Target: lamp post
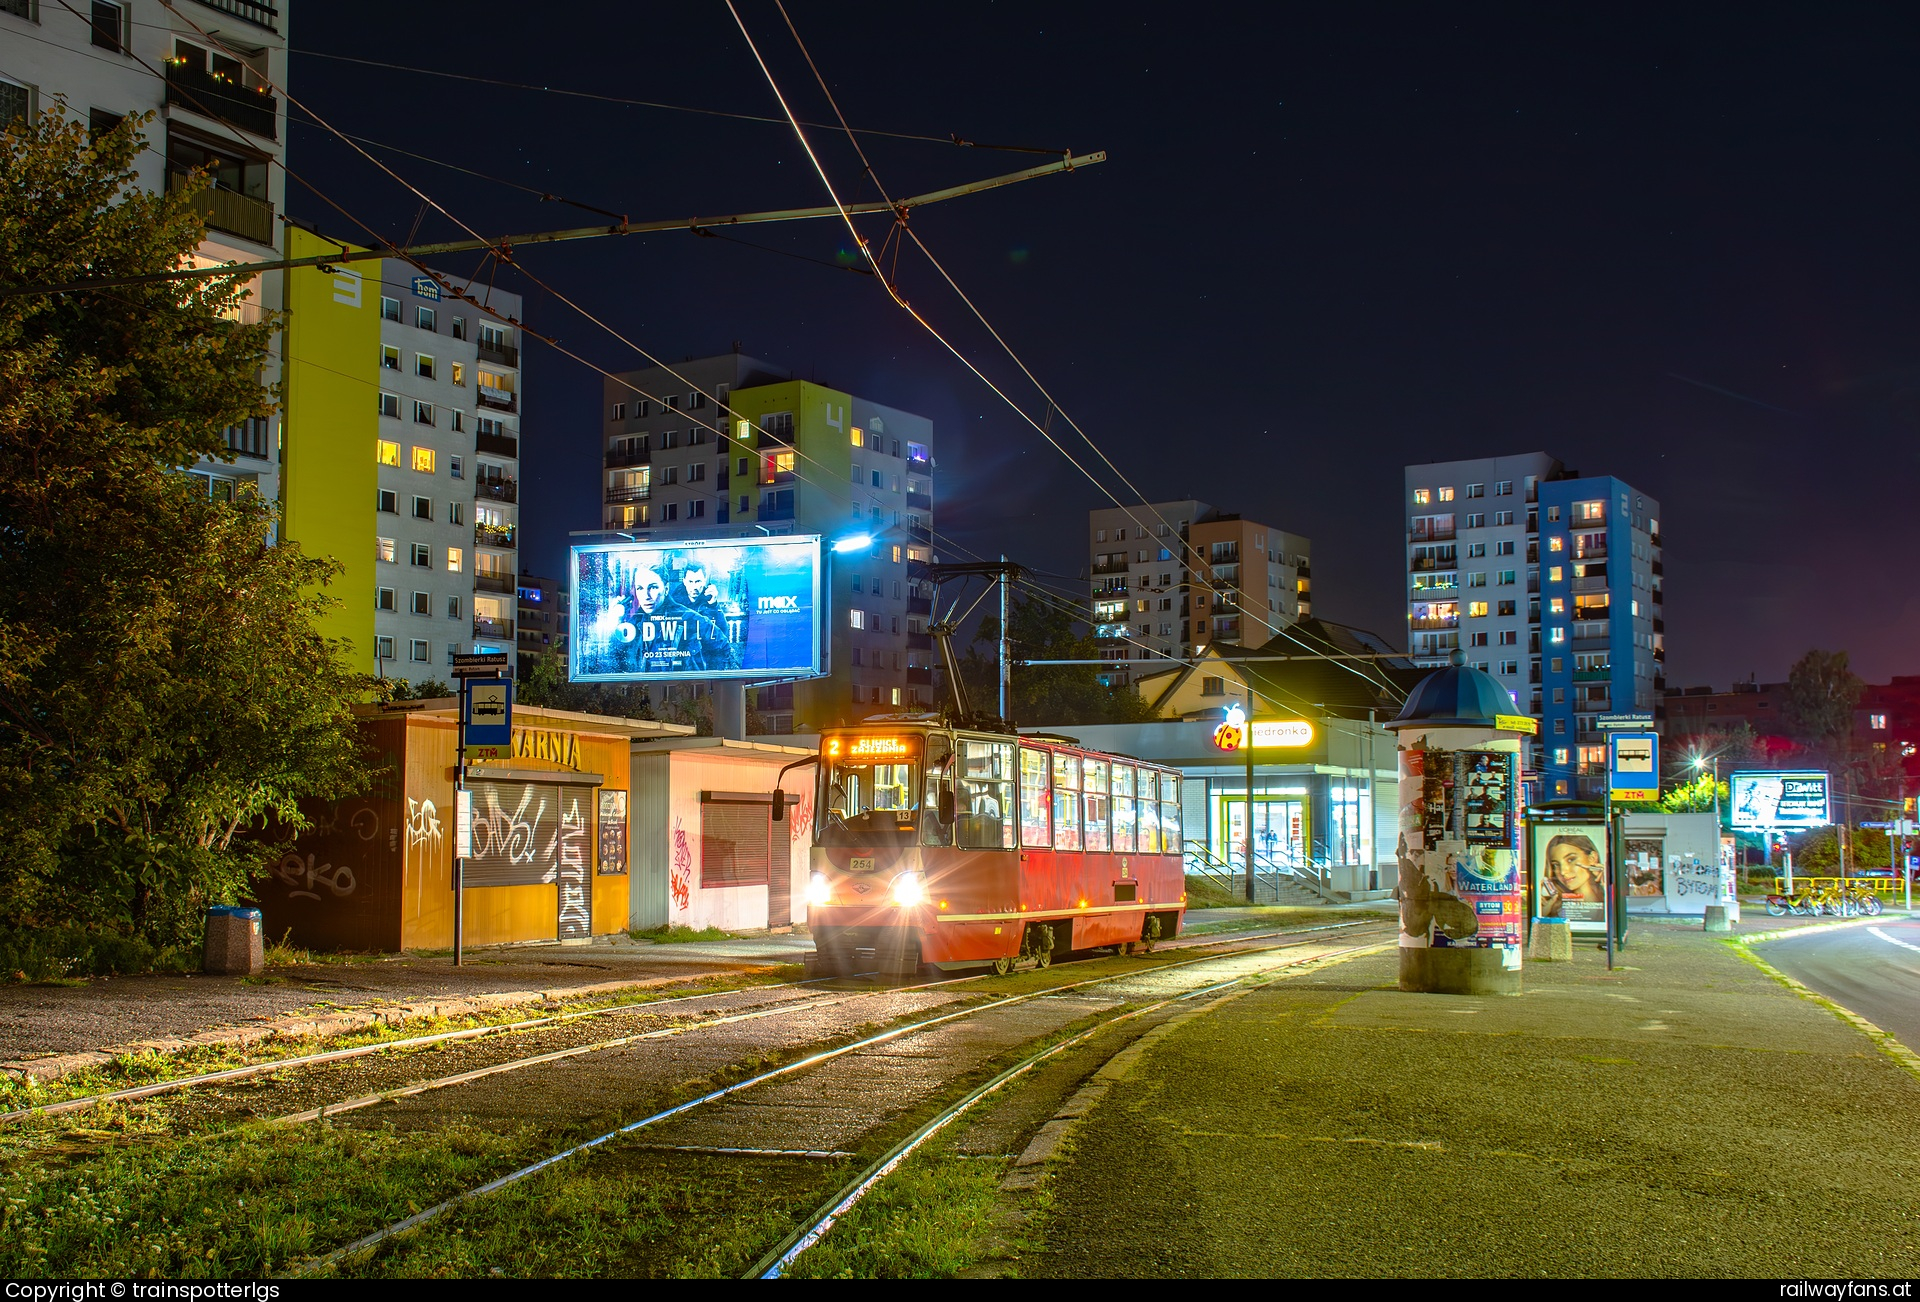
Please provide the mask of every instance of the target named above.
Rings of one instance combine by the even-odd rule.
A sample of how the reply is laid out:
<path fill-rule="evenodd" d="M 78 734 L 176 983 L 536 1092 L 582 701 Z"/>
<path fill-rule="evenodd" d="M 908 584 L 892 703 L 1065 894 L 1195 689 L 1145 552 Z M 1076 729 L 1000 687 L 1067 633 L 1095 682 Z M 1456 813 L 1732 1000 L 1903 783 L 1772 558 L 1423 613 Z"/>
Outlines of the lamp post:
<path fill-rule="evenodd" d="M 1692 763 L 1697 774 L 1704 765 L 1710 767 L 1713 795 L 1716 870 L 1719 866 L 1721 826 L 1721 808 L 1718 787 L 1718 778 L 1717 755 L 1705 756 L 1695 753 Z M 1734 865 L 1736 879 L 1733 895 L 1734 913 L 1728 915 L 1737 922 L 1737 865 Z"/>

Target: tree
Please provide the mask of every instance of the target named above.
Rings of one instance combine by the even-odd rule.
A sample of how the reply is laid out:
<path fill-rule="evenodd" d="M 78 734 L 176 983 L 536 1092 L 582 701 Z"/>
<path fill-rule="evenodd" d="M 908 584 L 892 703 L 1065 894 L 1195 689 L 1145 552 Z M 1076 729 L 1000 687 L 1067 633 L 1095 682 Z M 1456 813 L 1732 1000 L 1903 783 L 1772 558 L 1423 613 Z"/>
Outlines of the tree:
<path fill-rule="evenodd" d="M 1865 687 L 1861 679 L 1850 670 L 1847 652 L 1828 652 L 1810 649 L 1789 671 L 1785 718 L 1792 737 L 1820 756 L 1836 763 L 1844 763 L 1850 752 L 1854 723 L 1854 710 Z"/>
<path fill-rule="evenodd" d="M 1015 665 L 1011 673 L 1009 709 L 1021 725 L 1064 725 L 1139 722 L 1151 717 L 1145 702 L 1132 688 L 1109 688 L 1100 682 L 1092 665 Z M 1013 598 L 1009 608 L 1010 653 L 1015 660 L 1097 659 L 1100 647 L 1057 602 L 1022 596 Z M 961 659 L 960 669 L 975 711 L 991 711 L 997 707 L 999 621 L 991 616 L 983 620 L 967 653 Z"/>
<path fill-rule="evenodd" d="M 273 853 L 272 840 L 304 825 L 301 801 L 349 795 L 368 779 L 350 706 L 372 688 L 315 630 L 336 565 L 272 542 L 276 510 L 252 491 L 222 502 L 182 469 L 205 456 L 230 460 L 224 429 L 273 409 L 259 376 L 274 322 L 240 323 L 243 276 L 0 298 L 0 702 L 0 923 L 31 928 L 56 922 L 135 931 L 162 943 L 190 935 L 205 903 L 240 898 Z M 132 171 L 150 115 L 130 118 L 94 139 L 56 110 L 0 133 L 0 266 L 15 285 L 158 273 L 189 261 L 204 232 L 195 207 L 203 176 L 166 195 L 137 190 Z"/>
<path fill-rule="evenodd" d="M 520 657 L 516 701 L 526 705 L 628 718 L 652 719 L 656 717 L 648 694 L 643 687 L 627 684 L 569 682 L 562 658 L 553 652 L 540 652 Z"/>

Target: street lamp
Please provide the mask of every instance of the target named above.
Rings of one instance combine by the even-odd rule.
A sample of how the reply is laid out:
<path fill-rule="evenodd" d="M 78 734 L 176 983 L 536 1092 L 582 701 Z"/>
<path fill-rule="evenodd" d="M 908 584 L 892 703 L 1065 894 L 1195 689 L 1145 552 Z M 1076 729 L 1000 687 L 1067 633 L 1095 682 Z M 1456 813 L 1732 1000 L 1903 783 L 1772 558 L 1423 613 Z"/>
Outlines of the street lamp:
<path fill-rule="evenodd" d="M 1710 767 L 1714 801 L 1715 831 L 1715 853 L 1717 862 L 1720 854 L 1721 812 L 1718 777 L 1717 754 L 1709 756 L 1696 752 L 1692 760 L 1692 765 L 1697 774 L 1703 768 Z M 1735 896 L 1737 902 L 1737 890 Z"/>

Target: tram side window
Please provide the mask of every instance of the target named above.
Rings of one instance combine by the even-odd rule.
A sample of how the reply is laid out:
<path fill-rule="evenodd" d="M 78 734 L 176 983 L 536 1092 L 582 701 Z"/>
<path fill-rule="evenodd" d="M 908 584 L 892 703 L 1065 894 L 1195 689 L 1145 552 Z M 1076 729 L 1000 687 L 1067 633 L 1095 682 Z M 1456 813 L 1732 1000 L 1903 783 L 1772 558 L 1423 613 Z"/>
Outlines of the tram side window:
<path fill-rule="evenodd" d="M 1079 850 L 1081 846 L 1080 825 L 1080 778 L 1079 757 L 1069 754 L 1055 753 L 1054 758 L 1053 818 L 1054 830 L 1053 847 L 1057 850 Z"/>
<path fill-rule="evenodd" d="M 1134 787 L 1134 768 L 1116 764 L 1112 768 L 1111 833 L 1113 851 L 1121 853 L 1135 852 Z"/>
<path fill-rule="evenodd" d="M 956 817 L 956 842 L 960 847 L 1001 849 L 1014 847 L 1014 812 L 1013 805 L 1014 747 L 1008 743 L 965 741 L 961 742 L 961 765 L 956 796 L 960 811 Z"/>
<path fill-rule="evenodd" d="M 1159 783 L 1162 850 L 1167 853 L 1179 853 L 1181 849 L 1181 822 L 1179 804 L 1179 775 L 1175 773 L 1161 773 Z"/>
<path fill-rule="evenodd" d="M 1142 768 L 1137 771 L 1137 798 L 1136 811 L 1137 825 L 1136 848 L 1139 853 L 1147 854 L 1160 852 L 1157 794 L 1157 774 L 1153 770 Z"/>
<path fill-rule="evenodd" d="M 1020 749 L 1020 844 L 1025 847 L 1047 848 L 1051 843 L 1049 792 L 1050 762 L 1048 752 L 1024 747 Z"/>
<path fill-rule="evenodd" d="M 1089 851 L 1105 852 L 1109 849 L 1108 796 L 1108 764 L 1104 761 L 1086 757 L 1082 760 L 1084 822 L 1083 827 L 1083 848 Z"/>

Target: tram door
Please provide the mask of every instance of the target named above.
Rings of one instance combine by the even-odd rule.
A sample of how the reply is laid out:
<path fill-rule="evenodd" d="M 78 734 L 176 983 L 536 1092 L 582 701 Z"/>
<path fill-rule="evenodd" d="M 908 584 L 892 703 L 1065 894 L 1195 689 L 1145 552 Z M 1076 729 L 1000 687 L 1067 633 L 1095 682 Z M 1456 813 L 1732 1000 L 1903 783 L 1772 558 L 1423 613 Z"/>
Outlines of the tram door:
<path fill-rule="evenodd" d="M 1271 863 L 1285 865 L 1300 862 L 1304 857 L 1302 802 L 1295 800 L 1274 800 L 1256 799 L 1253 804 L 1254 849 L 1257 856 Z M 1236 864 L 1245 853 L 1247 800 L 1242 797 L 1223 800 L 1225 819 L 1225 843 L 1217 851 L 1227 863 Z"/>

